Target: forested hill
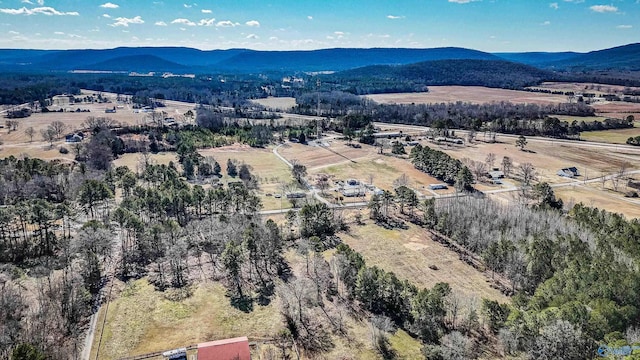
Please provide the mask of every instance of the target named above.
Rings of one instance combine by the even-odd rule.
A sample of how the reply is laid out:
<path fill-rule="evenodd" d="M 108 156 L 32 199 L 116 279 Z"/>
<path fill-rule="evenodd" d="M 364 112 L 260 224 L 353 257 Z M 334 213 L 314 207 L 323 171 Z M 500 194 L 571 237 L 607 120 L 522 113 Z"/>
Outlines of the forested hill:
<path fill-rule="evenodd" d="M 636 71 L 640 70 L 640 43 L 635 43 L 608 49 L 600 50 L 578 55 L 568 59 L 557 61 L 546 64 L 546 68 L 552 68 L 566 70 L 584 71 L 595 70 L 625 70 Z"/>
<path fill-rule="evenodd" d="M 128 72 L 131 68 L 135 68 L 138 72 L 159 71 L 166 71 L 171 72 L 188 71 L 189 67 L 174 62 L 168 61 L 152 55 L 134 55 L 132 56 L 124 56 L 89 65 L 79 69 L 80 70 L 101 70 L 108 69 L 112 71 L 123 71 Z"/>
<path fill-rule="evenodd" d="M 453 59 L 499 59 L 495 55 L 475 50 L 460 48 L 409 49 L 403 48 L 374 48 L 366 49 L 342 48 L 305 51 L 259 51 L 243 49 L 216 50 L 206 51 L 188 48 L 154 47 L 130 48 L 121 47 L 113 49 L 93 50 L 42 51 L 30 50 L 0 50 L 0 66 L 6 71 L 18 70 L 63 71 L 81 69 L 90 69 L 110 71 L 127 71 L 164 70 L 149 67 L 159 62 L 155 61 L 147 65 L 138 61 L 127 61 L 127 59 L 136 60 L 143 56 L 153 56 L 164 61 L 172 62 L 185 67 L 185 71 L 197 73 L 226 72 L 237 72 L 248 73 L 260 71 L 338 71 L 370 65 L 390 64 L 399 65 L 423 61 Z M 168 65 L 162 62 L 160 67 Z M 102 68 L 95 68 L 98 63 Z"/>
<path fill-rule="evenodd" d="M 527 65 L 499 60 L 437 60 L 399 66 L 370 66 L 341 72 L 333 75 L 334 79 L 343 83 L 356 82 L 377 81 L 385 79 L 393 79 L 419 82 L 423 85 L 460 85 L 518 89 L 539 83 L 546 80 L 553 80 L 557 77 L 554 73 Z"/>
<path fill-rule="evenodd" d="M 420 49 L 392 48 L 351 49 L 347 48 L 327 49 L 308 51 L 273 51 L 251 52 L 242 53 L 217 64 L 220 68 L 244 71 L 249 70 L 323 71 L 339 71 L 371 65 L 403 65 L 422 61 L 468 59 L 480 59 L 489 60 L 498 58 L 491 54 L 475 50 L 460 48 L 450 47 L 446 48 Z"/>
<path fill-rule="evenodd" d="M 635 43 L 586 53 L 564 52 L 559 52 L 555 53 L 545 52 L 505 53 L 499 53 L 493 54 L 508 61 L 518 62 L 538 67 L 538 68 L 576 72 L 608 70 L 623 71 L 636 71 L 640 70 L 640 43 Z"/>

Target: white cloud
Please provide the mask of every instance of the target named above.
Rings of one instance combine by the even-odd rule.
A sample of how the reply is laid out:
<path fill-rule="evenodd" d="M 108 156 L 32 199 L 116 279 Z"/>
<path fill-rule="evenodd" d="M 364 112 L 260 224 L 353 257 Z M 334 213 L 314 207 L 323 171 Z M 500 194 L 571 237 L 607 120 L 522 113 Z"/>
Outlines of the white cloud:
<path fill-rule="evenodd" d="M 541 23 L 541 25 L 546 26 L 550 25 L 552 23 L 549 21 L 543 21 L 545 22 Z"/>
<path fill-rule="evenodd" d="M 260 27 L 260 23 L 258 21 L 254 20 L 249 20 L 251 21 L 248 21 L 244 24 L 250 27 Z"/>
<path fill-rule="evenodd" d="M 448 0 L 448 2 L 453 3 L 464 4 L 477 1 L 482 1 L 480 0 Z"/>
<path fill-rule="evenodd" d="M 313 16 L 307 16 L 308 21 L 309 20 L 313 20 Z"/>
<path fill-rule="evenodd" d="M 186 8 L 190 8 L 193 6 L 188 4 L 184 4 L 182 5 Z"/>
<path fill-rule="evenodd" d="M 559 6 L 557 2 L 553 2 L 555 3 L 550 3 L 549 7 L 556 10 L 560 7 Z"/>
<path fill-rule="evenodd" d="M 121 26 L 128 27 L 130 23 L 131 24 L 140 24 L 144 23 L 144 22 L 141 17 L 142 16 L 135 16 L 137 17 L 131 18 L 119 17 L 115 19 L 117 21 L 114 23 L 109 25 L 115 27 Z"/>
<path fill-rule="evenodd" d="M 105 14 L 102 15 L 102 17 L 107 18 L 111 18 L 111 16 L 110 15 L 105 13 Z"/>
<path fill-rule="evenodd" d="M 593 11 L 600 13 L 613 13 L 618 12 L 618 8 L 612 5 L 594 5 L 589 8 Z"/>
<path fill-rule="evenodd" d="M 189 26 L 196 26 L 196 23 L 184 18 L 178 18 L 171 21 L 171 24 L 181 24 Z"/>
<path fill-rule="evenodd" d="M 114 9 L 119 8 L 119 5 L 109 2 L 100 5 L 101 8 L 105 8 Z"/>
<path fill-rule="evenodd" d="M 274 36 L 272 36 L 268 39 L 271 41 L 275 41 L 279 40 L 279 38 Z"/>
<path fill-rule="evenodd" d="M 582 3 L 586 0 L 563 0 L 566 2 L 574 3 L 579 4 L 577 3 Z"/>
<path fill-rule="evenodd" d="M 167 26 L 167 24 L 163 21 L 158 21 L 153 25 L 160 26 Z"/>
<path fill-rule="evenodd" d="M 337 35 L 344 35 L 344 32 L 340 31 L 335 31 L 334 34 Z"/>
<path fill-rule="evenodd" d="M 201 12 L 207 14 L 211 14 L 212 12 L 212 10 L 208 9 L 202 9 Z"/>
<path fill-rule="evenodd" d="M 259 39 L 259 37 L 255 34 L 250 34 L 245 37 L 248 39 Z"/>
<path fill-rule="evenodd" d="M 405 17 L 403 16 L 397 16 L 391 15 L 387 15 L 387 18 L 390 19 L 394 20 L 397 19 L 402 19 Z"/>
<path fill-rule="evenodd" d="M 10 31 L 7 33 L 14 35 L 19 35 L 20 33 L 16 31 Z"/>
<path fill-rule="evenodd" d="M 31 15 L 42 14 L 50 16 L 54 15 L 59 16 L 77 16 L 80 14 L 76 11 L 68 12 L 62 12 L 55 9 L 51 7 L 37 7 L 32 9 L 28 9 L 25 7 L 18 9 L 14 9 L 0 8 L 0 13 L 8 14 L 13 15 Z"/>
<path fill-rule="evenodd" d="M 215 18 L 210 18 L 212 19 L 201 19 L 198 23 L 199 26 L 214 26 L 215 24 Z"/>
<path fill-rule="evenodd" d="M 632 27 L 632 25 L 619 25 L 617 26 L 616 27 L 616 28 L 621 29 L 631 29 Z"/>
<path fill-rule="evenodd" d="M 44 0 L 37 0 L 37 3 L 41 6 L 45 5 L 44 4 Z"/>
<path fill-rule="evenodd" d="M 21 3 L 32 4 L 34 3 L 29 0 L 21 0 Z"/>
<path fill-rule="evenodd" d="M 63 35 L 66 33 L 59 31 L 54 32 L 55 35 Z"/>
<path fill-rule="evenodd" d="M 216 27 L 232 27 L 239 26 L 240 24 L 236 22 L 235 24 L 234 22 L 227 20 L 223 20 L 225 21 L 221 21 L 216 24 Z"/>

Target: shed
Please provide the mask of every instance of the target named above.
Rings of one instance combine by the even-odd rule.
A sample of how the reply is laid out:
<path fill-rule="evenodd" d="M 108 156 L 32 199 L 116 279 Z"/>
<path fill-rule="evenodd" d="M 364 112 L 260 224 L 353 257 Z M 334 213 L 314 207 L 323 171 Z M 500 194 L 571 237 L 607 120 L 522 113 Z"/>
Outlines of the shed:
<path fill-rule="evenodd" d="M 248 339 L 247 337 L 239 337 L 223 340 L 214 341 L 198 344 L 197 347 L 198 351 L 197 356 L 197 360 L 251 360 L 251 356 Z"/>
<path fill-rule="evenodd" d="M 441 183 L 443 184 L 430 184 L 429 187 L 430 190 L 437 190 L 448 189 L 447 184 Z"/>
<path fill-rule="evenodd" d="M 495 170 L 489 172 L 489 177 L 494 180 L 499 179 L 500 179 L 504 178 L 504 174 L 503 171 Z"/>
<path fill-rule="evenodd" d="M 574 177 L 580 176 L 579 170 L 575 167 L 567 167 L 569 168 L 565 168 L 558 170 L 557 175 L 565 177 L 573 178 Z"/>

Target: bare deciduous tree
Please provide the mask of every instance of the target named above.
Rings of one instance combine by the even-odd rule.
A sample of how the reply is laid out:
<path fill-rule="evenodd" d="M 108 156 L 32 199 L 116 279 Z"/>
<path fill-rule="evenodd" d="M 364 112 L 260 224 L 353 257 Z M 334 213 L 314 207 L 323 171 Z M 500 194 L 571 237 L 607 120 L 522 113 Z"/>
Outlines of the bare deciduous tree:
<path fill-rule="evenodd" d="M 485 162 L 490 169 L 492 169 L 496 160 L 496 155 L 493 153 L 489 153 L 486 158 L 485 161 Z"/>
<path fill-rule="evenodd" d="M 513 164 L 511 158 L 507 156 L 504 156 L 501 165 L 502 165 L 502 169 L 505 177 L 509 177 L 510 173 L 511 175 L 511 170 L 513 166 Z"/>
<path fill-rule="evenodd" d="M 65 131 L 66 131 L 67 127 L 62 121 L 54 121 L 49 125 L 48 129 L 51 129 L 55 137 L 55 139 L 60 139 Z"/>
<path fill-rule="evenodd" d="M 25 129 L 25 134 L 30 137 L 30 142 L 32 142 L 35 134 L 36 133 L 33 127 L 28 127 L 30 128 Z"/>

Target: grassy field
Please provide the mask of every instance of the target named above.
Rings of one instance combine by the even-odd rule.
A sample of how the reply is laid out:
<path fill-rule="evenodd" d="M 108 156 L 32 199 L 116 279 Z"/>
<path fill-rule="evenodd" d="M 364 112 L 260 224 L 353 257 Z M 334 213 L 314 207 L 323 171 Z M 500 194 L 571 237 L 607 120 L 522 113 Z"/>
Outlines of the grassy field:
<path fill-rule="evenodd" d="M 196 344 L 202 342 L 239 336 L 247 336 L 250 341 L 258 341 L 258 346 L 252 349 L 254 357 L 260 353 L 261 341 L 272 338 L 283 326 L 277 297 L 267 306 L 254 306 L 253 312 L 245 313 L 230 306 L 223 287 L 218 284 L 207 283 L 196 286 L 191 297 L 181 301 L 173 301 L 166 299 L 163 293 L 156 290 L 144 279 L 121 285 L 122 289 L 118 297 L 110 303 L 99 353 L 99 359 L 114 359 L 162 351 Z M 370 342 L 370 323 L 365 319 L 360 320 L 347 315 L 345 321 L 351 340 L 338 337 L 334 337 L 335 348 L 319 357 L 327 359 L 379 359 Z M 400 329 L 389 338 L 400 359 L 414 359 L 420 352 L 421 344 Z M 100 335 L 100 325 L 97 330 L 91 358 L 95 358 Z M 104 317 L 104 306 L 99 315 L 98 324 L 102 324 Z M 301 256 L 293 256 L 298 263 L 303 261 Z"/>
<path fill-rule="evenodd" d="M 484 103 L 506 101 L 514 103 L 531 103 L 540 104 L 561 103 L 567 101 L 567 97 L 563 95 L 556 95 L 523 91 L 499 89 L 476 86 L 429 86 L 429 92 L 423 93 L 399 93 L 367 95 L 367 97 L 379 103 L 385 104 L 389 104 L 393 103 L 397 104 L 454 102 L 459 101 L 475 103 Z"/>
<path fill-rule="evenodd" d="M 581 140 L 603 142 L 617 144 L 625 144 L 627 139 L 630 137 L 640 136 L 640 129 L 638 124 L 636 122 L 636 127 L 627 129 L 617 129 L 597 131 L 582 132 L 580 135 Z"/>
<path fill-rule="evenodd" d="M 202 284 L 196 287 L 192 296 L 182 301 L 174 301 L 168 300 L 144 279 L 127 283 L 119 297 L 110 303 L 106 323 L 99 354 L 99 359 L 113 359 L 171 349 L 212 340 L 240 336 L 247 336 L 254 339 L 268 337 L 280 330 L 281 318 L 273 304 L 263 307 L 256 305 L 252 313 L 245 313 L 230 306 L 223 287 L 218 284 Z M 97 342 L 100 337 L 98 326 L 93 349 L 97 349 Z M 104 306 L 100 314 L 98 325 L 104 320 Z"/>
<path fill-rule="evenodd" d="M 598 95 L 603 94 L 622 94 L 626 87 L 617 85 L 607 85 L 592 83 L 559 82 L 544 82 L 543 84 L 530 87 L 537 89 L 545 89 L 555 91 L 561 91 L 566 92 L 571 91 L 577 93 L 587 92 L 594 93 Z"/>
<path fill-rule="evenodd" d="M 278 110 L 280 111 L 284 111 L 288 110 L 296 105 L 296 99 L 292 97 L 270 97 L 268 98 L 251 100 L 254 102 L 264 106 L 268 109 Z"/>
<path fill-rule="evenodd" d="M 509 301 L 507 297 L 497 290 L 491 287 L 486 276 L 460 260 L 458 254 L 439 243 L 432 240 L 426 230 L 410 224 L 408 230 L 388 230 L 374 224 L 369 219 L 364 226 L 352 226 L 349 234 L 340 235 L 343 241 L 364 256 L 368 266 L 376 265 L 387 271 L 393 271 L 400 278 L 409 280 L 418 286 L 430 288 L 438 282 L 445 282 L 449 283 L 453 291 L 467 299 L 476 298 L 487 298 L 505 302 Z M 438 270 L 429 269 L 430 264 L 437 266 Z"/>
<path fill-rule="evenodd" d="M 555 175 L 558 170 L 565 167 L 575 166 L 588 178 L 593 178 L 601 176 L 603 172 L 615 171 L 623 162 L 628 162 L 637 167 L 640 162 L 640 152 L 627 152 L 623 149 L 587 148 L 565 143 L 531 142 L 526 146 L 527 151 L 520 151 L 515 146 L 515 139 L 497 136 L 499 143 L 475 143 L 471 146 L 457 147 L 443 147 L 442 150 L 459 159 L 468 158 L 478 161 L 484 161 L 488 153 L 496 154 L 496 167 L 500 164 L 504 156 L 509 156 L 514 164 L 514 173 L 517 173 L 517 167 L 523 163 L 531 163 L 535 169 L 539 180 L 551 183 L 563 183 L 572 181 Z"/>
<path fill-rule="evenodd" d="M 616 213 L 620 213 L 624 215 L 628 218 L 640 218 L 640 200 L 628 198 L 624 198 L 622 194 L 617 193 L 610 189 L 611 185 L 607 183 L 607 189 L 602 189 L 601 184 L 594 183 L 587 186 L 576 186 L 559 188 L 554 190 L 557 197 L 562 199 L 566 203 L 572 204 L 581 202 L 588 206 L 597 208 Z"/>

